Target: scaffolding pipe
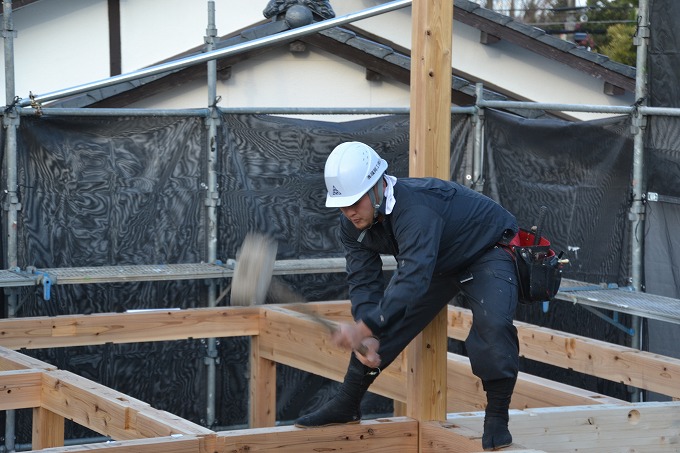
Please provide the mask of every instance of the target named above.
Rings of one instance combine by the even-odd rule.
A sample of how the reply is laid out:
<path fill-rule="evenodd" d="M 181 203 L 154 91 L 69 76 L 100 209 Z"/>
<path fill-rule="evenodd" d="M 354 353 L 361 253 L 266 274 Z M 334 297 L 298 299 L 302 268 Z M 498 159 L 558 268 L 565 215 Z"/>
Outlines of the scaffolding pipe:
<path fill-rule="evenodd" d="M 208 227 L 206 232 L 207 238 L 207 262 L 214 263 L 217 259 L 217 207 L 219 203 L 219 196 L 217 184 L 217 134 L 219 123 L 219 117 L 217 109 L 218 98 L 216 90 L 217 76 L 216 59 L 207 61 L 207 79 L 209 114 L 206 121 L 208 131 L 207 144 L 207 160 L 208 164 L 207 173 L 208 180 L 205 204 L 207 213 Z M 206 404 L 206 427 L 212 427 L 215 423 L 216 368 L 218 361 L 217 338 L 207 338 L 207 355 L 204 361 L 207 367 Z M 208 0 L 208 26 L 206 30 L 206 52 L 210 53 L 214 50 L 217 33 L 217 29 L 215 25 L 215 5 L 214 0 Z M 208 285 L 208 307 L 215 307 L 217 299 L 217 288 L 215 280 L 211 279 Z"/>
<path fill-rule="evenodd" d="M 599 113 L 622 114 L 630 114 L 633 110 L 633 106 L 619 106 L 601 105 L 579 104 L 543 103 L 539 103 L 523 101 L 480 100 L 479 107 L 510 109 L 542 110 L 551 111 L 567 111 L 578 112 Z"/>
<path fill-rule="evenodd" d="M 453 114 L 465 114 L 474 115 L 479 108 L 514 109 L 556 111 L 575 111 L 593 113 L 600 113 L 630 115 L 636 110 L 644 116 L 680 116 L 680 108 L 665 107 L 633 106 L 585 105 L 566 104 L 508 101 L 496 101 L 482 100 L 474 106 L 463 107 L 455 106 L 450 109 Z M 223 114 L 315 115 L 397 115 L 410 113 L 410 107 L 217 107 L 218 111 Z M 207 117 L 211 112 L 206 108 L 181 109 L 103 108 L 57 108 L 43 107 L 39 114 L 34 108 L 17 108 L 20 116 L 178 116 L 192 116 Z"/>
<path fill-rule="evenodd" d="M 479 83 L 476 86 L 476 111 L 473 117 L 474 130 L 473 153 L 473 166 L 471 187 L 478 192 L 483 192 L 484 188 L 484 178 L 483 174 L 484 164 L 484 143 L 483 139 L 484 129 L 484 109 L 479 107 L 483 100 L 483 84 Z"/>
<path fill-rule="evenodd" d="M 8 106 L 3 117 L 3 126 L 6 130 L 5 139 L 5 157 L 4 161 L 6 180 L 5 198 L 2 209 L 6 212 L 6 242 L 5 269 L 17 268 L 17 212 L 20 208 L 17 190 L 17 129 L 19 122 L 19 117 L 14 103 L 16 90 L 15 84 L 14 57 L 14 37 L 16 33 L 14 29 L 11 0 L 3 0 L 3 27 L 5 78 L 6 104 Z M 5 415 L 5 451 L 10 453 L 15 452 L 16 410 L 6 410 Z M 13 289 L 7 292 L 7 318 L 16 317 L 16 308 L 18 304 L 18 289 Z"/>
<path fill-rule="evenodd" d="M 636 291 L 641 291 L 643 287 L 642 265 L 643 253 L 645 202 L 644 159 L 644 144 L 646 124 L 646 119 L 641 109 L 634 109 L 632 131 L 634 135 L 633 172 L 632 190 L 633 200 L 630 212 L 632 246 L 631 252 L 632 266 L 631 284 Z M 647 103 L 647 40 L 649 36 L 648 9 L 648 0 L 639 0 L 639 24 L 634 43 L 637 47 L 635 96 L 638 104 Z"/>
<path fill-rule="evenodd" d="M 209 108 L 175 109 L 129 108 L 55 108 L 45 107 L 39 112 L 32 108 L 19 108 L 19 114 L 23 116 L 141 116 L 175 116 L 208 117 L 211 113 Z M 217 111 L 222 114 L 256 114 L 317 115 L 397 115 L 401 114 L 408 115 L 410 111 L 409 107 L 289 107 L 217 107 Z M 471 114 L 475 111 L 475 107 L 452 107 L 452 113 Z"/>
<path fill-rule="evenodd" d="M 635 291 L 644 291 L 644 235 L 646 183 L 644 178 L 645 166 L 645 159 L 644 152 L 646 123 L 647 119 L 641 109 L 634 109 L 632 131 L 634 135 L 632 194 L 632 203 L 629 214 L 631 222 L 631 285 Z M 650 35 L 648 7 L 648 0 L 639 0 L 638 27 L 633 43 L 637 46 L 636 59 L 636 79 L 635 92 L 636 104 L 646 104 L 648 92 L 647 81 L 647 48 Z M 641 333 L 643 320 L 637 316 L 632 316 L 631 323 L 635 331 L 632 340 L 631 347 L 642 350 L 643 346 Z M 632 401 L 640 401 L 642 394 L 639 389 L 633 389 L 632 396 Z"/>
<path fill-rule="evenodd" d="M 278 33 L 271 36 L 255 39 L 229 47 L 198 54 L 124 74 L 93 82 L 41 95 L 36 95 L 29 99 L 20 100 L 20 106 L 24 107 L 29 105 L 33 102 L 42 103 L 122 83 L 140 79 L 148 76 L 166 73 L 225 57 L 235 55 L 269 45 L 284 42 L 292 41 L 298 38 L 331 28 L 407 7 L 411 5 L 412 0 L 398 0 L 363 10 L 359 12 L 349 14 Z"/>
<path fill-rule="evenodd" d="M 18 108 L 19 116 L 68 116 L 78 117 L 139 116 L 174 117 L 206 117 L 209 113 L 208 109 L 204 108 L 178 109 L 153 109 L 131 108 L 41 108 L 40 111 L 32 108 Z"/>

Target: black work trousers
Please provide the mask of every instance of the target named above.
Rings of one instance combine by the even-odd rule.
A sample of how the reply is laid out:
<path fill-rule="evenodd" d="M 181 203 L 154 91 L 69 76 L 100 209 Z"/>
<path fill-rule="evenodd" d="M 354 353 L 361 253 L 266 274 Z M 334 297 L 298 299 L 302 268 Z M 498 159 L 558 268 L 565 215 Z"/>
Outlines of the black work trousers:
<path fill-rule="evenodd" d="M 462 274 L 456 275 L 435 275 L 427 292 L 420 301 L 407 309 L 402 319 L 387 330 L 381 335 L 379 352 L 383 368 L 393 361 L 402 351 L 458 293 L 463 292 L 467 307 L 471 309 L 473 316 L 473 323 L 468 337 L 465 342 L 473 373 L 484 381 L 517 377 L 519 365 L 519 345 L 516 328 L 513 324 L 513 318 L 518 301 L 518 286 L 515 264 L 511 255 L 501 247 L 492 247 Z M 471 275 L 472 279 L 460 283 L 465 275 Z"/>

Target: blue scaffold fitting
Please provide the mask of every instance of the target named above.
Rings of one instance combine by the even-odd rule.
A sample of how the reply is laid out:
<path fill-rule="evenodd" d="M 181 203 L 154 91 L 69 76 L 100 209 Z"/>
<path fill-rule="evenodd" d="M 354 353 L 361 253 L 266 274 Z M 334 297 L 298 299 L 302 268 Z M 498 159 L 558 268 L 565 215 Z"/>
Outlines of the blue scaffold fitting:
<path fill-rule="evenodd" d="M 41 284 L 43 287 L 43 298 L 45 301 L 49 301 L 51 297 L 51 288 L 53 281 L 49 274 L 46 272 L 40 271 L 34 268 L 30 267 L 26 270 L 30 270 L 32 274 L 37 275 L 36 284 Z"/>

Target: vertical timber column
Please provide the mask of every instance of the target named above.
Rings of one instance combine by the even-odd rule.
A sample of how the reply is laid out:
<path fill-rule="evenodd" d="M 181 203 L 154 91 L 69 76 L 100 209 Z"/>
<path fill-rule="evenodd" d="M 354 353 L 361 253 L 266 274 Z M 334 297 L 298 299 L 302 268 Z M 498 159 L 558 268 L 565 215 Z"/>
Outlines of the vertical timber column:
<path fill-rule="evenodd" d="M 65 418 L 46 409 L 40 407 L 33 409 L 32 442 L 32 450 L 38 450 L 55 447 L 60 447 L 64 446 L 65 427 Z"/>
<path fill-rule="evenodd" d="M 252 336 L 251 338 L 249 391 L 249 428 L 256 428 L 274 427 L 276 423 L 276 363 L 272 361 L 262 358 L 260 352 L 260 336 Z M 265 330 L 261 320 L 261 331 Z M 264 316 L 261 312 L 260 317 Z"/>
<path fill-rule="evenodd" d="M 412 8 L 411 89 L 409 175 L 413 177 L 433 176 L 449 180 L 450 174 L 451 91 L 453 0 L 413 0 Z M 446 416 L 447 309 L 444 309 L 408 347 L 407 415 L 419 421 L 444 420 Z"/>

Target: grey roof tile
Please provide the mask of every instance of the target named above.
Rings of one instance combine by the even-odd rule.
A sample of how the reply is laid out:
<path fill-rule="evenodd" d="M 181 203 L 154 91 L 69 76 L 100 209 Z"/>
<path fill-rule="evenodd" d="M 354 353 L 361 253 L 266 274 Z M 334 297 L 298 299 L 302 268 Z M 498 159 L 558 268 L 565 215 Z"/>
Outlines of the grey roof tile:
<path fill-rule="evenodd" d="M 537 41 L 541 42 L 564 52 L 568 52 L 578 46 L 573 42 L 567 41 L 548 34 L 544 34 L 544 35 L 537 37 Z"/>
<path fill-rule="evenodd" d="M 398 53 L 393 53 L 385 56 L 385 61 L 398 66 L 402 68 L 410 70 L 410 66 L 411 60 L 408 56 Z"/>
<path fill-rule="evenodd" d="M 567 52 L 578 57 L 592 62 L 600 65 L 605 62 L 611 60 L 607 56 L 589 51 L 584 48 L 576 47 Z"/>
<path fill-rule="evenodd" d="M 363 51 L 371 55 L 375 56 L 379 58 L 383 58 L 388 55 L 394 53 L 394 51 L 391 47 L 377 43 L 373 41 L 360 37 L 356 37 L 346 41 L 346 44 L 353 47 Z"/>
<path fill-rule="evenodd" d="M 506 24 L 507 28 L 517 31 L 525 35 L 535 38 L 546 35 L 545 31 L 534 26 L 515 21 L 511 21 Z"/>
<path fill-rule="evenodd" d="M 482 7 L 472 10 L 472 14 L 473 14 L 482 18 L 501 25 L 505 25 L 514 20 L 509 17 Z M 455 12 L 454 14 L 454 20 L 455 18 Z"/>
<path fill-rule="evenodd" d="M 636 77 L 636 67 L 630 66 L 617 62 L 611 61 L 613 60 L 609 60 L 600 64 L 605 68 L 619 73 L 627 77 L 634 78 Z"/>
<path fill-rule="evenodd" d="M 356 33 L 343 28 L 335 27 L 329 29 L 323 30 L 319 32 L 321 35 L 326 36 L 340 42 L 345 43 L 349 40 L 356 37 Z"/>
<path fill-rule="evenodd" d="M 468 12 L 471 12 L 481 7 L 480 5 L 474 2 L 467 0 L 454 0 L 454 7 L 462 9 Z"/>

